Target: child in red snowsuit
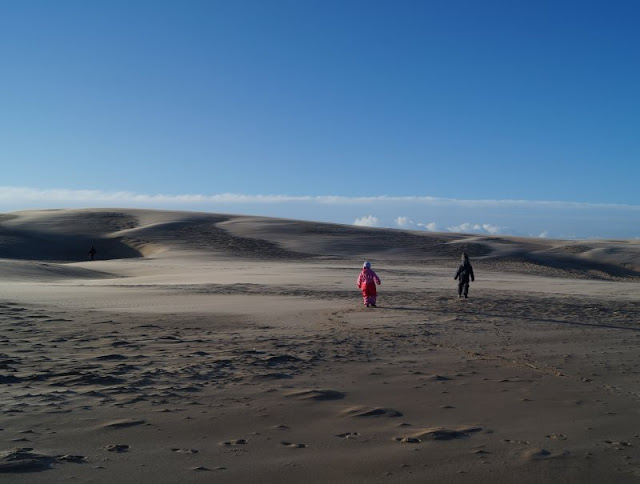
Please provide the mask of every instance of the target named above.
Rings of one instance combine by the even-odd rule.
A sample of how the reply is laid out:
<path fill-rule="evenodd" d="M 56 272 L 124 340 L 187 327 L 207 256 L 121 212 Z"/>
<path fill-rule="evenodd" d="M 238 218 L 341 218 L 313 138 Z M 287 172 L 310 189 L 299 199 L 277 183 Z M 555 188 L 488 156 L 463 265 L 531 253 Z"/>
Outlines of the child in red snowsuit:
<path fill-rule="evenodd" d="M 371 268 L 370 262 L 366 261 L 363 266 L 363 268 L 357 280 L 357 287 L 362 289 L 363 301 L 366 307 L 376 307 L 376 301 L 377 293 L 376 284 L 381 284 L 381 280 Z"/>

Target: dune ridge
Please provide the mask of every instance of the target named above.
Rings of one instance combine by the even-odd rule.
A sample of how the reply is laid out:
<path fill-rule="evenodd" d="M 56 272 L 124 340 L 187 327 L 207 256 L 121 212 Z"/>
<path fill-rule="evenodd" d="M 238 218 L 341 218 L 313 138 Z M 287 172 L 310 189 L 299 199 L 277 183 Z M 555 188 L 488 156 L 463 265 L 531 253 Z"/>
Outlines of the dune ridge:
<path fill-rule="evenodd" d="M 417 264 L 457 259 L 462 251 L 467 252 L 482 268 L 547 275 L 608 279 L 640 279 L 640 241 L 566 241 L 513 237 L 417 232 L 402 230 L 370 228 L 258 217 L 201 213 L 114 209 L 86 209 L 17 212 L 0 217 L 0 258 L 6 259 L 75 262 L 86 260 L 88 248 L 92 245 L 99 246 L 99 258 L 103 260 L 151 256 L 159 252 L 186 250 L 246 258 L 263 258 L 290 260 L 319 259 L 349 260 L 355 258 L 373 258 L 386 261 L 411 261 Z"/>

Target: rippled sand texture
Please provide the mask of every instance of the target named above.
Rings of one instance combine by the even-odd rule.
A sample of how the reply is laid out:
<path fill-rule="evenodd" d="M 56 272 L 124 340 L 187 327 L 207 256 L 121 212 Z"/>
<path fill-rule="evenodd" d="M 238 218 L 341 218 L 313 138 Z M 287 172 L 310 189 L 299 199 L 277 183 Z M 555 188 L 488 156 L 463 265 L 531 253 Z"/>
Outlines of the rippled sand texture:
<path fill-rule="evenodd" d="M 640 364 L 637 351 L 640 340 L 640 243 L 636 241 L 565 241 L 410 232 L 238 216 L 114 209 L 19 212 L 0 217 L 0 482 L 274 482 L 638 482 L 640 478 Z M 377 308 L 364 308 L 355 280 L 365 257 L 381 277 Z M 476 275 L 468 300 L 458 300 L 453 278 L 462 249 L 469 253 Z M 87 261 L 91 244 L 97 248 L 97 261 Z"/>

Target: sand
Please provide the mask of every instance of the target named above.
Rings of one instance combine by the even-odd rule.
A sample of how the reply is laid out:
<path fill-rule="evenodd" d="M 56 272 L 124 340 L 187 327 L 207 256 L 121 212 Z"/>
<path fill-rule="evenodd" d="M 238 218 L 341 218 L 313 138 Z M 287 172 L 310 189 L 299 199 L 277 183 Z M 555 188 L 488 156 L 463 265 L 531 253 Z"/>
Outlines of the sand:
<path fill-rule="evenodd" d="M 410 232 L 216 214 L 112 209 L 17 212 L 0 216 L 0 481 L 5 482 L 297 482 L 577 482 L 640 482 L 640 363 L 637 356 L 640 339 L 640 241 L 567 241 Z M 364 307 L 355 280 L 366 257 L 382 279 L 377 309 Z M 453 278 L 462 249 L 468 251 L 477 276 L 468 299 L 458 299 Z M 87 261 L 91 244 L 97 247 L 97 261 Z"/>

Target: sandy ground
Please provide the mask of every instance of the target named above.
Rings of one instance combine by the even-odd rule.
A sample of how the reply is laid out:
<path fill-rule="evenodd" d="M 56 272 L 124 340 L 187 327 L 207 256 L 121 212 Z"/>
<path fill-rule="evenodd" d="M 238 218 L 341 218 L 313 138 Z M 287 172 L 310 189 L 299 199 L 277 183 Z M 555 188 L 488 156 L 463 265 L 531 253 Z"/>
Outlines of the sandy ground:
<path fill-rule="evenodd" d="M 8 214 L 0 219 L 0 443 L 0 481 L 5 482 L 337 482 L 594 482 L 640 482 L 640 375 L 639 249 L 637 241 L 548 241 L 402 232 L 218 215 L 123 210 L 72 210 Z M 377 309 L 365 308 L 354 282 L 366 257 L 382 279 Z M 469 252 L 476 274 L 468 299 L 457 299 L 454 277 L 461 249 Z M 98 261 L 86 261 L 89 245 L 98 248 Z"/>

